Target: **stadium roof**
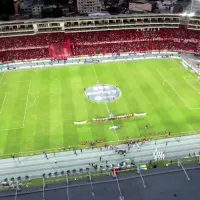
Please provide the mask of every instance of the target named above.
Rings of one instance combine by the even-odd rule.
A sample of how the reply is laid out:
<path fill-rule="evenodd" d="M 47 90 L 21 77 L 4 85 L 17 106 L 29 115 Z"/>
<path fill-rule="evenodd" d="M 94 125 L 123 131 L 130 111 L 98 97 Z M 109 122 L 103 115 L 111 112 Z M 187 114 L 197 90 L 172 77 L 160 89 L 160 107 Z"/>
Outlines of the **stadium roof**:
<path fill-rule="evenodd" d="M 142 181 L 140 177 L 135 173 L 127 173 L 119 176 L 119 184 L 124 200 L 189 200 L 195 200 L 200 199 L 200 186 L 199 182 L 200 178 L 200 166 L 194 166 L 186 169 L 187 173 L 191 180 L 189 181 L 186 177 L 184 171 L 175 167 L 176 168 L 171 168 L 153 169 L 149 171 L 143 172 L 143 178 L 147 186 L 145 189 L 143 186 Z M 66 185 L 59 186 L 52 186 L 45 189 L 45 200 L 112 200 L 119 200 L 119 191 L 117 183 L 115 178 L 106 177 L 99 179 L 93 180 L 94 196 L 91 195 L 91 183 L 88 181 L 80 181 L 74 182 L 69 185 L 68 192 L 67 196 L 67 189 Z M 17 195 L 16 200 L 40 200 L 44 197 L 40 186 L 40 189 L 30 190 L 29 193 L 23 191 Z M 11 196 L 4 197 L 0 197 L 0 200 L 13 200 L 15 192 L 13 192 Z"/>

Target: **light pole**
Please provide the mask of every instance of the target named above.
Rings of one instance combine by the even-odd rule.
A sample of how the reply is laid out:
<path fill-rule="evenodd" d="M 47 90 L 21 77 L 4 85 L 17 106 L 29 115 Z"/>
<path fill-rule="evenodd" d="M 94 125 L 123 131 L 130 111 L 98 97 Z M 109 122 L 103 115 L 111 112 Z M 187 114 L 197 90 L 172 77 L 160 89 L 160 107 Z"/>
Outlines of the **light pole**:
<path fill-rule="evenodd" d="M 91 177 L 91 172 L 89 172 L 89 178 L 91 185 L 91 191 L 92 189 L 91 194 L 93 196 L 95 196 L 94 189 Z"/>
<path fill-rule="evenodd" d="M 139 174 L 141 178 L 143 185 L 144 189 L 145 188 L 147 187 L 144 180 L 140 170 L 139 166 L 137 166 L 137 171 Z"/>
<path fill-rule="evenodd" d="M 119 200 L 124 200 L 124 196 L 122 194 L 121 190 L 118 179 L 117 175 L 115 171 L 115 170 L 114 168 L 114 172 L 117 184 L 119 192 Z"/>
<path fill-rule="evenodd" d="M 178 167 L 181 167 L 184 172 L 186 176 L 187 180 L 190 180 L 190 178 L 187 173 L 180 160 L 179 158 L 178 161 Z"/>
<path fill-rule="evenodd" d="M 42 200 L 45 200 L 45 196 L 44 192 L 45 188 L 45 181 L 43 176 L 43 195 Z"/>
<path fill-rule="evenodd" d="M 67 188 L 67 200 L 69 200 L 69 187 L 68 189 L 69 183 L 68 174 L 66 174 L 66 178 Z"/>
<path fill-rule="evenodd" d="M 17 196 L 19 188 L 18 181 L 16 183 L 16 189 L 15 196 L 15 200 L 17 200 Z"/>

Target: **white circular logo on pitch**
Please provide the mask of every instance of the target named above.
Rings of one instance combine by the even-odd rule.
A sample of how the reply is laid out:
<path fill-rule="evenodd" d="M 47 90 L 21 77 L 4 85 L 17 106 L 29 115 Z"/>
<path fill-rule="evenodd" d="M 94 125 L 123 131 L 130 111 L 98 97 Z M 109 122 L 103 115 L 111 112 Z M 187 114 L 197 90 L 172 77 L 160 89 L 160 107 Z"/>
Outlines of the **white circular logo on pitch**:
<path fill-rule="evenodd" d="M 85 94 L 87 97 L 89 99 L 96 102 L 111 102 L 116 100 L 121 96 L 121 92 L 119 88 L 116 86 L 105 84 L 98 84 L 93 86 L 92 86 L 88 88 L 85 92 Z"/>

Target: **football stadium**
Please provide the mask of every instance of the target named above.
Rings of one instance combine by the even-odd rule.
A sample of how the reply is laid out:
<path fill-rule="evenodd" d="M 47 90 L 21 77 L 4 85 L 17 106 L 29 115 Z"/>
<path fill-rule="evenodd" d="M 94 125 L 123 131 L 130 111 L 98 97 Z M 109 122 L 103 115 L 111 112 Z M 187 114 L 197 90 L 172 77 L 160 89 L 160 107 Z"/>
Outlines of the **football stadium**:
<path fill-rule="evenodd" d="M 1 73 L 1 112 L 0 117 L 1 123 L 1 154 L 7 154 L 34 151 L 53 149 L 70 146 L 83 148 L 93 142 L 102 145 L 105 143 L 116 144 L 127 139 L 154 138 L 165 137 L 166 133 L 170 132 L 178 136 L 198 132 L 200 126 L 198 117 L 200 113 L 200 83 L 197 75 L 186 69 L 178 59 L 155 59 L 147 60 L 98 64 L 75 65 L 69 67 L 63 66 L 56 68 L 36 69 L 7 72 Z M 115 117 L 109 118 L 111 113 Z M 119 125 L 118 129 L 112 128 Z M 116 88 L 120 91 L 118 95 Z M 117 116 L 122 118 L 116 119 Z"/>
<path fill-rule="evenodd" d="M 193 0 L 190 4 L 177 1 L 149 2 L 115 2 L 111 0 L 105 3 L 95 0 L 84 4 L 81 0 L 67 2 L 67 6 L 62 2 L 56 0 L 47 6 L 48 1 L 28 1 L 15 1 L 15 15 L 9 14 L 9 19 L 5 20 L 6 8 L 6 2 L 0 4 L 0 182 L 0 200 L 23 200 L 32 199 L 53 200 L 57 199 L 77 200 L 81 199 L 110 200 L 127 200 L 135 198 L 139 200 L 170 200 L 177 199 L 186 200 L 200 199 L 199 191 L 200 135 L 200 26 L 199 1 Z M 121 12 L 113 14 L 107 6 L 116 4 Z M 53 13 L 49 16 L 43 15 L 45 10 Z M 62 15 L 57 17 L 61 10 Z M 75 5 L 77 10 L 73 10 Z"/>

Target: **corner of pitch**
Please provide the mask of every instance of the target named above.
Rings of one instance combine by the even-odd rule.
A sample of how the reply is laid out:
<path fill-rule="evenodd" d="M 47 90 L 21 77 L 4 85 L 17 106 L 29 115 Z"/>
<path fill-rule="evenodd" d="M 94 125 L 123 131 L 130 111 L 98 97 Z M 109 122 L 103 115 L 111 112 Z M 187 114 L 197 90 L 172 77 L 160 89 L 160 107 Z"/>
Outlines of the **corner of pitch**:
<path fill-rule="evenodd" d="M 117 100 L 121 95 L 121 93 L 120 89 L 116 86 L 111 85 L 107 84 L 99 84 L 92 86 L 86 89 L 85 92 L 86 97 L 90 100 L 95 102 L 102 103 L 112 102 Z"/>

